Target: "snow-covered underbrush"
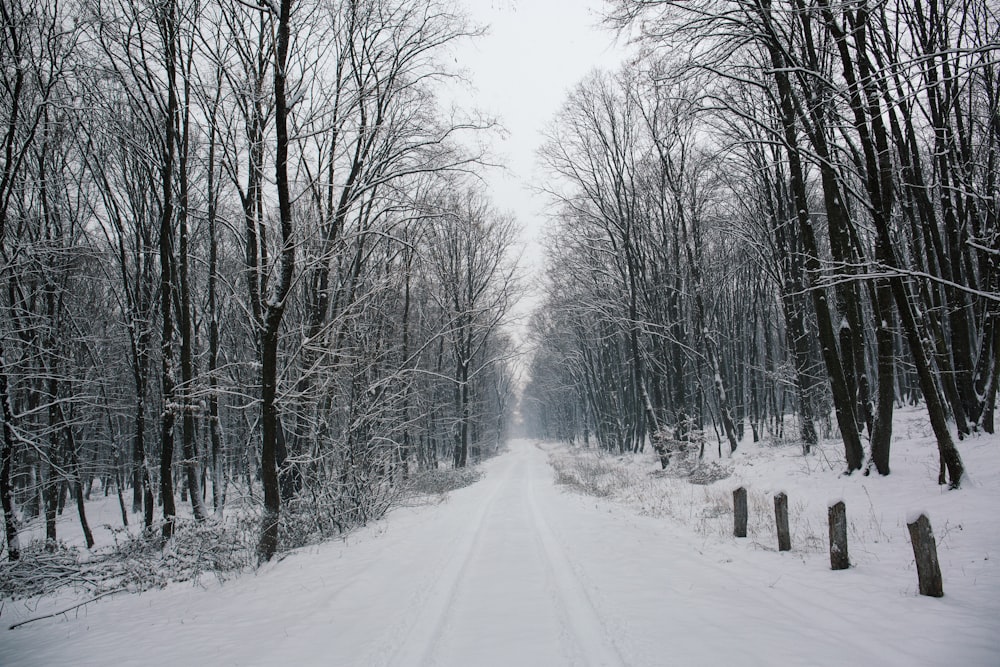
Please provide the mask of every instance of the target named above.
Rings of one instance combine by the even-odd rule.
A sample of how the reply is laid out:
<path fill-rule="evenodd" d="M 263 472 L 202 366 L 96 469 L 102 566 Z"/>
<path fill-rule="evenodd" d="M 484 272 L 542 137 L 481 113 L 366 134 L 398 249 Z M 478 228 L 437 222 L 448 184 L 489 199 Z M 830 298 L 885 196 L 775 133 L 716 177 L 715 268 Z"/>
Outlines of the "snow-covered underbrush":
<path fill-rule="evenodd" d="M 482 476 L 482 471 L 477 467 L 430 469 L 413 473 L 404 484 L 403 491 L 404 495 L 411 497 L 418 497 L 431 496 L 439 499 L 448 493 L 468 486 L 479 480 Z"/>
<path fill-rule="evenodd" d="M 259 493 L 254 498 L 232 486 L 224 520 L 211 517 L 201 524 L 193 520 L 188 503 L 179 503 L 173 538 L 165 541 L 160 538 L 161 524 L 157 522 L 147 534 L 142 529 L 142 513 L 129 513 L 129 526 L 124 526 L 116 495 L 102 497 L 98 494 L 85 505 L 96 543 L 93 549 L 87 550 L 74 506 L 69 506 L 57 519 L 58 542 L 46 546 L 44 521 L 40 516 L 20 527 L 21 559 L 13 562 L 6 560 L 6 550 L 0 553 L 0 599 L 23 599 L 52 594 L 64 590 L 75 590 L 83 594 L 101 594 L 111 591 L 143 591 L 162 587 L 171 582 L 199 581 L 205 576 L 225 580 L 252 569 L 257 563 L 256 548 L 260 524 Z M 384 515 L 394 507 L 442 502 L 449 492 L 474 484 L 483 475 L 478 467 L 414 471 L 404 480 L 353 490 L 347 486 L 325 488 L 323 493 L 302 493 L 282 508 L 279 543 L 283 552 L 337 538 Z"/>
<path fill-rule="evenodd" d="M 174 536 L 165 542 L 158 537 L 130 533 L 127 529 L 102 526 L 102 531 L 112 538 L 113 542 L 90 551 L 62 540 L 48 549 L 42 540 L 31 540 L 22 551 L 20 561 L 0 563 L 0 597 L 16 599 L 49 594 L 65 588 L 90 593 L 101 593 L 112 590 L 142 591 L 162 587 L 171 581 L 196 580 L 204 574 L 211 573 L 220 579 L 225 579 L 249 567 L 253 562 L 255 542 L 251 527 L 242 522 L 233 522 L 223 525 L 214 521 L 198 524 L 189 519 L 179 519 L 175 524 Z"/>
<path fill-rule="evenodd" d="M 975 435 L 958 444 L 967 472 L 962 488 L 954 492 L 937 484 L 938 454 L 926 413 L 919 407 L 897 410 L 889 476 L 847 474 L 841 442 L 832 440 L 821 443 L 812 454 L 803 457 L 799 443 L 742 441 L 732 458 L 704 460 L 694 466 L 661 467 L 654 453 L 615 455 L 589 448 L 550 443 L 542 445 L 548 452 L 557 482 L 574 490 L 632 507 L 639 514 L 672 519 L 710 542 L 743 543 L 734 537 L 733 490 L 743 485 L 748 491 L 748 544 L 760 551 L 777 551 L 774 495 L 786 492 L 793 552 L 809 558 L 825 558 L 828 547 L 828 506 L 839 499 L 846 503 L 850 557 L 853 565 L 885 561 L 913 568 L 906 523 L 908 517 L 920 511 L 929 514 L 943 560 L 952 556 L 963 563 L 982 562 L 1000 551 L 995 508 L 1000 506 L 1000 436 Z"/>
<path fill-rule="evenodd" d="M 568 450 L 556 449 L 549 452 L 550 461 L 554 466 L 557 483 L 566 485 L 593 496 L 612 498 L 620 497 L 626 489 L 644 480 L 637 479 L 627 464 L 623 459 L 604 456 L 583 450 Z"/>
<path fill-rule="evenodd" d="M 655 456 L 644 454 L 626 454 L 616 455 L 593 449 L 586 449 L 550 444 L 542 445 L 548 452 L 550 462 L 554 469 L 556 482 L 588 495 L 605 498 L 631 506 L 642 515 L 683 519 L 685 503 L 680 500 L 683 494 L 701 493 L 709 515 L 717 515 L 723 512 L 724 505 L 719 503 L 717 498 L 708 497 L 707 488 L 691 486 L 685 467 L 683 475 L 677 468 L 662 470 Z"/>

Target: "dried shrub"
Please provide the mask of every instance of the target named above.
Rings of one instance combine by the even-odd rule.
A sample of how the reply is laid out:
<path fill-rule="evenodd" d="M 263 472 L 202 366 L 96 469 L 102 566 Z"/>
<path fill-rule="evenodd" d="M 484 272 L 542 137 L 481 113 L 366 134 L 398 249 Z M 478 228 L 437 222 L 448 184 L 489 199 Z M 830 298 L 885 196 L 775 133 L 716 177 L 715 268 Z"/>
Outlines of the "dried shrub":
<path fill-rule="evenodd" d="M 614 496 L 618 492 L 628 487 L 630 483 L 628 472 L 623 466 L 617 464 L 611 459 L 599 457 L 564 455 L 550 455 L 550 461 L 554 468 L 556 482 L 576 489 L 586 494 L 605 498 Z"/>
<path fill-rule="evenodd" d="M 463 468 L 433 469 L 420 471 L 411 475 L 405 484 L 407 494 L 415 496 L 440 496 L 471 485 L 478 481 L 482 478 L 482 471 L 475 467 L 465 467 Z"/>
<path fill-rule="evenodd" d="M 700 485 L 708 485 L 720 480 L 728 478 L 732 473 L 732 466 L 722 464 L 717 461 L 713 461 L 696 466 L 690 473 L 688 479 L 690 483 Z"/>
<path fill-rule="evenodd" d="M 168 583 L 195 580 L 209 572 L 222 579 L 246 570 L 254 564 L 257 524 L 249 519 L 222 524 L 212 521 L 201 523 L 179 519 L 175 523 L 174 536 L 166 541 L 161 540 L 157 526 L 149 534 L 129 535 L 122 530 L 118 531 L 114 545 L 94 553 L 82 555 L 79 549 L 58 542 L 52 550 L 46 549 L 45 542 L 33 542 L 23 549 L 20 561 L 0 563 L 0 597 L 16 599 L 45 595 L 65 589 L 96 593 L 119 589 L 141 591 L 164 586 Z"/>
<path fill-rule="evenodd" d="M 279 530 L 280 551 L 287 551 L 342 535 L 355 528 L 381 518 L 397 503 L 400 497 L 400 487 L 388 476 L 359 483 L 357 479 L 349 476 L 323 484 L 311 484 L 282 508 Z"/>

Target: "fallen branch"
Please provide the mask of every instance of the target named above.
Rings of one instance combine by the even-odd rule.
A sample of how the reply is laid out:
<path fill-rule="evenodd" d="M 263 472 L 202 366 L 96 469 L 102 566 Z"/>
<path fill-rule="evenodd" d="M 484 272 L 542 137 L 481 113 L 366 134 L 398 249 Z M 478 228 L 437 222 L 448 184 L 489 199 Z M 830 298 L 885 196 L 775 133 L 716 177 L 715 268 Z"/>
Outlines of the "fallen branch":
<path fill-rule="evenodd" d="M 89 600 L 77 604 L 60 611 L 29 619 L 10 625 L 9 631 L 32 622 L 42 620 L 64 614 L 86 605 L 107 596 L 126 591 L 126 587 L 108 591 L 96 596 Z"/>

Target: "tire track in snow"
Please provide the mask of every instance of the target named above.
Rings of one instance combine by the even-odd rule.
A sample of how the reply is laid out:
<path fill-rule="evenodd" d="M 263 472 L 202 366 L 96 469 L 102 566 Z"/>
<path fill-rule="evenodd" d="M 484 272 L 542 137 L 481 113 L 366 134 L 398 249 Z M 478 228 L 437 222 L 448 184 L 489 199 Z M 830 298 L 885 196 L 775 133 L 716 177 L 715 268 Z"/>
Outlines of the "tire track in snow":
<path fill-rule="evenodd" d="M 557 590 L 557 602 L 575 638 L 575 643 L 583 659 L 589 664 L 602 666 L 627 664 L 620 651 L 608 633 L 606 624 L 601 617 L 595 605 L 549 525 L 538 505 L 534 487 L 534 478 L 526 480 L 528 502 L 535 528 L 533 532 Z"/>
<path fill-rule="evenodd" d="M 463 578 L 481 539 L 486 523 L 484 519 L 491 510 L 501 490 L 510 477 L 510 470 L 505 468 L 503 477 L 496 480 L 491 491 L 472 521 L 476 527 L 465 540 L 459 543 L 453 554 L 439 572 L 412 602 L 407 616 L 416 619 L 406 628 L 397 628 L 386 636 L 390 637 L 403 633 L 403 639 L 396 645 L 387 662 L 383 664 L 406 666 L 427 664 L 433 657 L 446 625 L 447 618 Z"/>
<path fill-rule="evenodd" d="M 428 576 L 416 595 L 408 602 L 403 621 L 382 634 L 387 643 L 367 664 L 392 665 L 434 665 L 446 656 L 440 652 L 448 648 L 450 634 L 467 619 L 454 619 L 459 598 L 477 594 L 470 579 L 483 564 L 481 560 L 489 542 L 501 529 L 494 518 L 501 511 L 508 521 L 515 516 L 526 529 L 523 535 L 534 546 L 532 558 L 544 574 L 550 607 L 559 623 L 559 642 L 565 661 L 557 664 L 610 665 L 628 664 L 611 638 L 606 624 L 544 516 L 535 492 L 540 470 L 548 471 L 548 464 L 530 457 L 518 456 L 508 465 L 493 471 L 495 476 L 483 481 L 491 485 L 475 512 L 470 512 L 462 526 L 474 525 L 474 530 L 464 531 L 444 565 Z M 502 508 L 496 507 L 499 499 L 505 500 Z"/>

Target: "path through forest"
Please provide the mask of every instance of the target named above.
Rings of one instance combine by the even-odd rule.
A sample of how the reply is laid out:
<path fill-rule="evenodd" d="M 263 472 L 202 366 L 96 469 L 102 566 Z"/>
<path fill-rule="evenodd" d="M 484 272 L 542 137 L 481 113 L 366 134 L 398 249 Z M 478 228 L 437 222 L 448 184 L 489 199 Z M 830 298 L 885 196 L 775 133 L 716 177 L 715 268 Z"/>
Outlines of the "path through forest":
<path fill-rule="evenodd" d="M 69 616 L 37 622 L 12 631 L 0 630 L 0 665 L 86 664 L 343 665 L 599 665 L 936 664 L 963 643 L 973 664 L 996 647 L 972 645 L 953 629 L 962 622 L 937 623 L 948 602 L 871 590 L 855 570 L 834 573 L 796 556 L 743 548 L 719 552 L 682 527 L 569 491 L 555 484 L 545 450 L 530 441 L 516 441 L 505 454 L 487 463 L 483 481 L 451 494 L 444 503 L 403 509 L 343 542 L 303 550 L 236 581 L 199 588 L 180 583 L 165 590 L 105 599 Z M 48 611 L 9 608 L 2 613 L 4 625 Z"/>

